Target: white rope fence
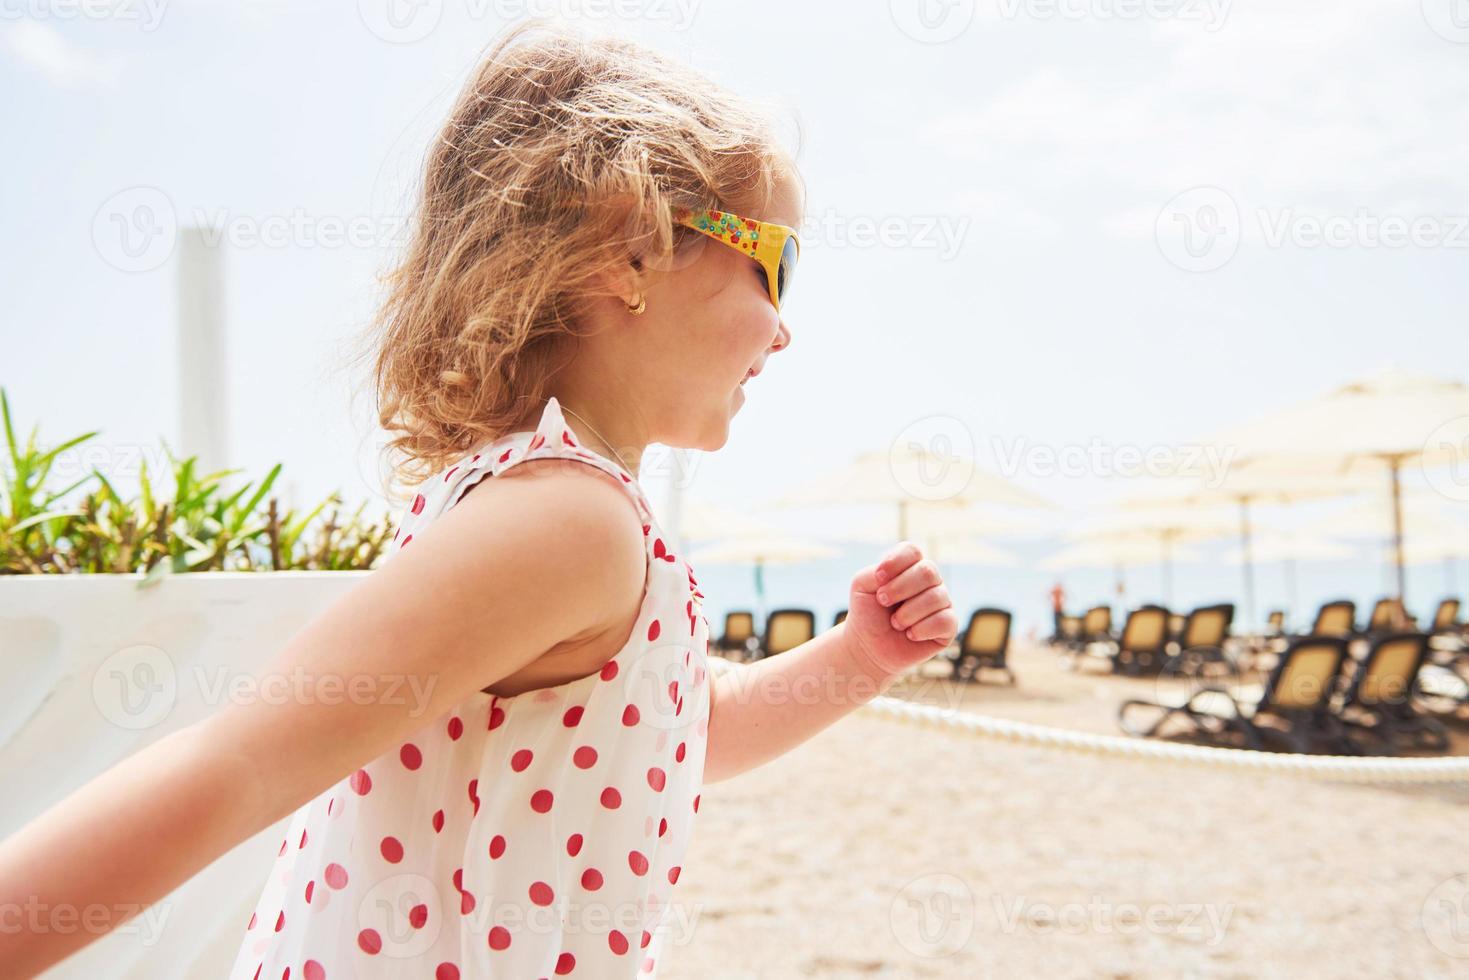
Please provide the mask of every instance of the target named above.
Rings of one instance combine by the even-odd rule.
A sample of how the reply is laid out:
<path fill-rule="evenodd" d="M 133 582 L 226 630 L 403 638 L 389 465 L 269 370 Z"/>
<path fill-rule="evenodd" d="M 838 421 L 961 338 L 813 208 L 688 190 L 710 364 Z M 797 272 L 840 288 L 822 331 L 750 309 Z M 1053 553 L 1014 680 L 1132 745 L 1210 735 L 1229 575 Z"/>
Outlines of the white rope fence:
<path fill-rule="evenodd" d="M 860 711 L 905 724 L 1048 749 L 1131 759 L 1191 763 L 1219 769 L 1255 770 L 1310 779 L 1359 783 L 1447 783 L 1469 781 L 1469 757 L 1425 758 L 1395 758 L 1313 755 L 1191 745 L 1141 738 L 1093 734 L 918 704 L 883 694 L 866 703 Z M 715 656 L 708 660 L 718 674 L 742 666 Z"/>

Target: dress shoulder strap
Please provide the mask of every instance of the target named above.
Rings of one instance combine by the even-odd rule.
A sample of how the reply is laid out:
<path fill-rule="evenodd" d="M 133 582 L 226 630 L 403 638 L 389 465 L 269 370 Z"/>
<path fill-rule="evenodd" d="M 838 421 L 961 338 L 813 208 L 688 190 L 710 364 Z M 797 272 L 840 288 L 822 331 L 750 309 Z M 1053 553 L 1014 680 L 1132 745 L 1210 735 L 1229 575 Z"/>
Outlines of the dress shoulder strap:
<path fill-rule="evenodd" d="M 567 424 L 557 399 L 552 395 L 544 407 L 536 429 L 505 434 L 478 448 L 472 455 L 419 485 L 412 500 L 405 508 L 399 523 L 393 551 L 408 545 L 414 531 L 455 505 L 473 486 L 486 477 L 497 475 L 526 460 L 544 458 L 574 459 L 599 468 L 615 477 L 633 499 L 646 533 L 655 522 L 651 506 L 639 482 L 618 463 L 582 445 Z"/>

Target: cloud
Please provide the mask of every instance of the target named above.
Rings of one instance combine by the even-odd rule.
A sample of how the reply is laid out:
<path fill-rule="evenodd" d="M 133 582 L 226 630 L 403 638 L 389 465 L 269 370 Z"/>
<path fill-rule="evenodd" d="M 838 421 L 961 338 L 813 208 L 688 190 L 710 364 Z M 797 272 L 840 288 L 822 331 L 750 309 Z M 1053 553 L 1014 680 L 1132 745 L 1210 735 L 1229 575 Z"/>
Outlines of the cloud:
<path fill-rule="evenodd" d="M 0 33 L 0 47 L 10 59 L 24 68 L 41 75 L 54 85 L 72 87 L 93 83 L 110 83 L 116 78 L 116 64 L 99 59 L 74 45 L 52 26 L 32 20 L 23 20 L 5 24 Z"/>
<path fill-rule="evenodd" d="M 1463 47 L 1447 43 L 1427 26 L 1417 5 L 1365 0 L 1348 8 L 1314 0 L 1287 4 L 1235 3 L 1224 26 L 1212 33 L 1176 20 L 1151 23 L 1128 72 L 1118 72 L 1116 47 L 1103 57 L 1075 56 L 1036 68 L 973 107 L 934 118 L 919 131 L 922 139 L 962 160 L 979 162 L 992 181 L 1023 188 L 1024 196 L 1043 200 L 1047 192 L 1107 184 L 1109 198 L 1123 205 L 1103 225 L 1115 233 L 1137 237 L 1163 203 L 1187 187 L 1217 184 L 1245 205 L 1349 212 L 1360 207 L 1445 214 L 1462 213 L 1469 193 L 1469 72 L 1462 70 Z M 1028 25 L 1032 36 L 1047 30 L 1056 30 L 1040 23 Z"/>

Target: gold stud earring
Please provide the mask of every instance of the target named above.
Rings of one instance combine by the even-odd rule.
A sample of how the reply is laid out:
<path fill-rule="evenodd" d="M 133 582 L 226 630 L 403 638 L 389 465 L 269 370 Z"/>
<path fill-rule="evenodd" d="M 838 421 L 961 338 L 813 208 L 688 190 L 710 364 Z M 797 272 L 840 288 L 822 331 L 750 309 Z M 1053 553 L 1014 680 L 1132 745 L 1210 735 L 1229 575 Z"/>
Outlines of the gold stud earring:
<path fill-rule="evenodd" d="M 630 314 L 635 315 L 642 314 L 646 308 L 646 298 L 644 294 L 638 294 L 638 299 L 636 304 L 627 303 L 627 309 Z"/>

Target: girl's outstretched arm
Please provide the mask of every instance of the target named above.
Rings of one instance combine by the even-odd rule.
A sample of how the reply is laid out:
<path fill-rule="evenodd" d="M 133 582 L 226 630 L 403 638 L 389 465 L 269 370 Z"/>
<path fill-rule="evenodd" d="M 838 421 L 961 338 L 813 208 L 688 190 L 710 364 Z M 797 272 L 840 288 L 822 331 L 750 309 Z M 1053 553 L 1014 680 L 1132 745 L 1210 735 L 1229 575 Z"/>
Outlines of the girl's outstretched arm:
<path fill-rule="evenodd" d="M 589 637 L 627 625 L 639 604 L 646 562 L 640 523 L 624 491 L 581 464 L 536 460 L 484 483 L 289 640 L 260 678 L 306 678 L 311 687 L 292 686 L 293 697 L 238 703 L 157 741 L 84 785 L 0 845 L 0 977 L 30 977 L 143 910 L 232 847 L 283 817 L 466 697 L 526 666 L 565 639 Z M 48 927 L 52 912 L 91 910 L 86 929 Z M 588 675 L 600 664 L 559 664 Z"/>
<path fill-rule="evenodd" d="M 851 585 L 847 618 L 840 624 L 786 653 L 727 671 L 713 679 L 704 782 L 726 779 L 779 756 L 886 690 L 901 673 L 948 647 L 957 633 L 957 618 L 937 567 L 911 541 L 896 545 L 882 560 L 859 571 Z"/>

